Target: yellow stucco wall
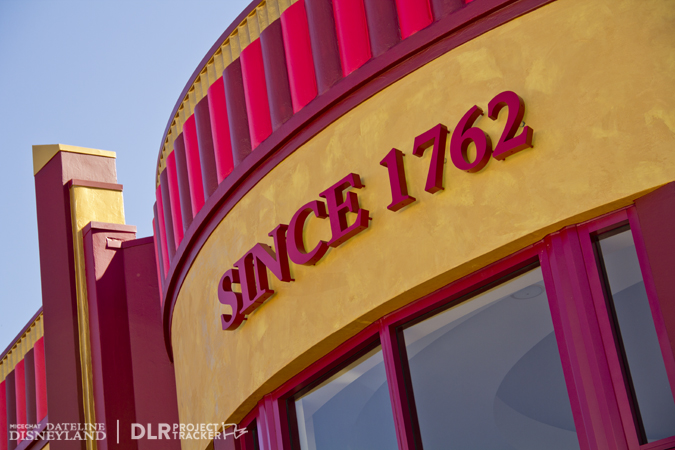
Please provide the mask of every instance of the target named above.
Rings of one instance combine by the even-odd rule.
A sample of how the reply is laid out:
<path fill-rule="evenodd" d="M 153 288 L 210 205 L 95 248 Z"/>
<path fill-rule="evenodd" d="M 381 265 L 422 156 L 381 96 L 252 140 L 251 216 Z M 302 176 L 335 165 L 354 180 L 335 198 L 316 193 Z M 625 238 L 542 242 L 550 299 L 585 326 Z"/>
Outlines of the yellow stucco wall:
<path fill-rule="evenodd" d="M 328 127 L 273 170 L 225 218 L 198 255 L 179 293 L 172 326 L 180 418 L 183 423 L 237 421 L 254 406 L 259 398 L 381 316 L 433 290 L 532 243 L 567 224 L 579 222 L 630 203 L 635 198 L 675 178 L 675 2 L 659 0 L 560 0 L 508 23 L 448 53 L 381 92 Z M 285 284 L 270 276 L 277 294 L 255 312 L 237 332 L 222 332 L 218 315 L 225 311 L 216 298 L 216 285 L 224 271 L 257 242 L 273 243 L 267 235 L 278 223 L 288 223 L 296 209 L 350 172 L 360 173 L 366 188 L 357 191 L 362 205 L 374 217 L 369 229 L 327 254 L 315 267 L 291 266 L 296 282 Z M 526 122 L 535 130 L 534 147 L 500 162 L 492 159 L 483 171 L 471 175 L 446 165 L 445 190 L 433 195 L 423 192 L 431 151 L 422 160 L 411 155 L 414 137 L 440 122 L 452 128 L 474 103 L 486 110 L 490 98 L 504 90 L 514 90 L 526 101 Z M 410 191 L 419 201 L 396 213 L 386 210 L 390 197 L 387 170 L 378 164 L 393 146 L 404 151 Z M 328 222 L 310 218 L 309 245 L 330 235 Z M 477 123 L 497 141 L 506 120 L 503 115 L 497 123 L 482 117 Z M 208 442 L 184 441 L 186 450 L 205 448 Z"/>

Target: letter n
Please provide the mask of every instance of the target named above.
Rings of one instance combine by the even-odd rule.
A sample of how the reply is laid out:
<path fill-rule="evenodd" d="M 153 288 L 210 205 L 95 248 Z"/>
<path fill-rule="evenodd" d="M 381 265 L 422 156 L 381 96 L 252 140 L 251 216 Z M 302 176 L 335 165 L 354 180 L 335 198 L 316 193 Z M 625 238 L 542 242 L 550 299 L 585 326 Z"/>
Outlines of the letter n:
<path fill-rule="evenodd" d="M 273 295 L 274 291 L 270 289 L 267 272 L 268 268 L 282 282 L 295 281 L 291 278 L 286 238 L 287 225 L 281 224 L 268 234 L 273 237 L 276 254 L 268 245 L 259 243 L 246 253 L 234 266 L 238 267 L 243 299 L 242 314 L 250 314 L 267 299 Z"/>

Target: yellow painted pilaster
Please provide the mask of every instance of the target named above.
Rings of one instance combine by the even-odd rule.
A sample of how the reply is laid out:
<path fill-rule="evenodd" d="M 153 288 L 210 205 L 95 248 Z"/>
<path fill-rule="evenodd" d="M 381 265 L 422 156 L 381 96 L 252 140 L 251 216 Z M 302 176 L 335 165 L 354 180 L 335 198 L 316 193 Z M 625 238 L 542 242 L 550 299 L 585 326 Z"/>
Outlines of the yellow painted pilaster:
<path fill-rule="evenodd" d="M 89 319 L 82 231 L 85 226 L 93 221 L 117 224 L 124 224 L 124 217 L 123 200 L 121 191 L 78 186 L 71 186 L 70 193 L 75 264 L 79 338 L 82 373 L 84 413 L 86 423 L 91 424 L 96 423 L 94 404 L 92 364 L 89 330 Z M 87 441 L 87 450 L 96 450 L 96 441 Z"/>

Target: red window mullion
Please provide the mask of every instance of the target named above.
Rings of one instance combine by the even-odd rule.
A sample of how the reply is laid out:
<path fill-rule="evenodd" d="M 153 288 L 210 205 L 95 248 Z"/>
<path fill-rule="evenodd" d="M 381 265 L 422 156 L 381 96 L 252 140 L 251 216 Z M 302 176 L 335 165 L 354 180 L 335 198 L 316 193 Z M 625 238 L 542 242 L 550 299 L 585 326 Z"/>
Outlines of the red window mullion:
<path fill-rule="evenodd" d="M 602 277 L 598 269 L 596 251 L 590 235 L 625 224 L 628 218 L 624 209 L 578 226 L 579 240 L 581 247 L 596 317 L 604 349 L 605 357 L 608 363 L 614 394 L 627 442 L 628 448 L 639 448 L 638 436 L 635 432 L 631 401 L 626 391 L 626 387 L 621 365 L 619 354 L 616 350 L 616 343 L 613 329 L 612 320 L 608 313 L 602 281 Z"/>
<path fill-rule="evenodd" d="M 290 449 L 290 442 L 288 438 L 288 428 L 285 418 L 285 404 L 269 395 L 264 397 L 262 401 L 258 404 L 257 428 L 259 439 L 259 444 L 260 450 L 281 450 L 286 448 Z"/>
<path fill-rule="evenodd" d="M 571 322 L 564 304 L 558 296 L 555 286 L 558 281 L 554 278 L 549 257 L 550 246 L 543 243 L 540 247 L 539 258 L 551 315 L 556 341 L 561 359 L 564 376 L 578 437 L 581 439 L 581 449 L 592 448 L 588 439 L 587 425 L 583 419 L 585 406 L 580 399 L 581 387 L 577 386 L 582 377 L 580 366 L 572 364 L 572 356 L 575 346 Z"/>
<path fill-rule="evenodd" d="M 411 450 L 422 448 L 420 438 L 419 427 L 414 399 L 412 391 L 406 384 L 407 358 L 404 345 L 399 347 L 396 328 L 387 324 L 380 319 L 380 341 L 384 359 L 385 369 L 397 436 L 399 450 Z"/>
<path fill-rule="evenodd" d="M 552 295 L 552 314 L 554 322 L 560 320 L 565 338 L 563 342 L 558 341 L 559 347 L 564 346 L 569 354 L 569 361 L 563 361 L 563 370 L 567 366 L 571 373 L 565 371 L 566 381 L 569 386 L 569 378 L 573 379 L 575 391 L 570 393 L 573 407 L 576 402 L 581 417 L 575 417 L 575 423 L 583 422 L 577 430 L 583 448 L 608 450 L 613 449 L 626 449 L 626 440 L 620 412 L 612 387 L 614 380 L 605 355 L 603 337 L 594 306 L 593 288 L 589 282 L 582 244 L 579 238 L 577 227 L 572 226 L 546 237 L 545 242 L 547 258 L 543 263 L 547 295 Z"/>

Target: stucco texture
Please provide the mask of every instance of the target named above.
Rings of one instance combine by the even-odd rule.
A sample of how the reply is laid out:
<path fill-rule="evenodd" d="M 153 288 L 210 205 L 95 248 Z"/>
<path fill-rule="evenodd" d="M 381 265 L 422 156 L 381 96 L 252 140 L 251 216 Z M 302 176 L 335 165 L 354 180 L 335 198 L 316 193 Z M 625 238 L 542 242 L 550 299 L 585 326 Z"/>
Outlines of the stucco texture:
<path fill-rule="evenodd" d="M 179 292 L 172 325 L 180 420 L 185 423 L 239 421 L 263 396 L 378 318 L 448 283 L 531 244 L 567 224 L 580 222 L 631 203 L 633 199 L 675 178 L 675 2 L 659 0 L 558 0 L 481 36 L 431 62 L 353 109 L 283 161 L 238 203 L 204 244 Z M 293 283 L 282 283 L 270 275 L 275 294 L 236 331 L 222 331 L 219 316 L 227 308 L 219 304 L 215 288 L 222 274 L 258 241 L 273 245 L 267 234 L 280 223 L 288 223 L 296 210 L 350 172 L 360 174 L 366 187 L 357 191 L 361 207 L 371 211 L 371 227 L 327 254 L 316 266 L 292 266 Z M 526 101 L 525 122 L 534 129 L 534 147 L 501 161 L 492 159 L 482 171 L 472 174 L 456 170 L 447 156 L 443 191 L 432 195 L 424 191 L 431 151 L 421 159 L 412 155 L 413 138 L 440 122 L 452 129 L 474 103 L 486 110 L 490 99 L 504 90 L 514 90 Z M 391 200 L 387 170 L 378 164 L 393 146 L 403 151 L 410 192 L 418 201 L 397 212 L 385 209 Z M 331 236 L 328 221 L 309 217 L 307 246 Z M 497 142 L 505 123 L 505 110 L 496 123 L 483 116 L 477 123 Z M 184 441 L 185 450 L 206 448 L 207 441 Z"/>

